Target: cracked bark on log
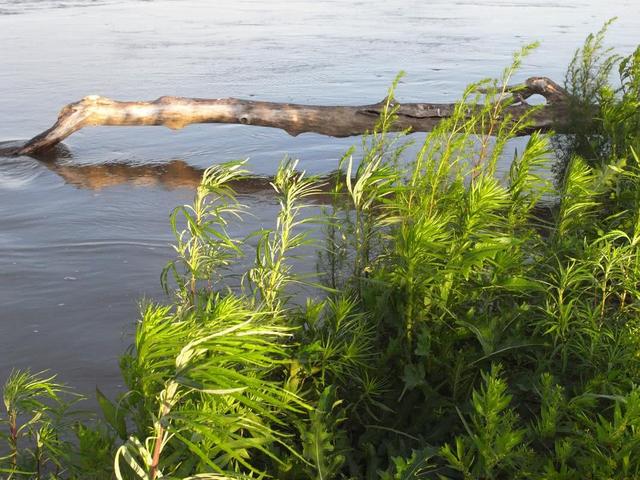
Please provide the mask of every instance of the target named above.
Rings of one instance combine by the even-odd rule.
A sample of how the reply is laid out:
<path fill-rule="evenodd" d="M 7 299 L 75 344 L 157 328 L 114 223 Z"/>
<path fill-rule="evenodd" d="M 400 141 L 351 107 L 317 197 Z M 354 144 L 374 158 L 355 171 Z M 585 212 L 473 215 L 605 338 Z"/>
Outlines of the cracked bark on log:
<path fill-rule="evenodd" d="M 10 149 L 0 150 L 0 156 L 30 155 L 50 149 L 78 130 L 90 126 L 122 126 L 163 125 L 172 129 L 180 129 L 190 124 L 201 123 L 227 123 L 263 126 L 282 129 L 294 136 L 307 132 L 311 132 L 336 137 L 345 137 L 363 134 L 373 129 L 385 105 L 385 101 L 376 104 L 360 106 L 319 106 L 244 100 L 232 98 L 218 99 L 208 99 L 173 97 L 163 97 L 151 102 L 121 102 L 98 96 L 88 96 L 78 102 L 65 106 L 53 126 L 20 146 Z M 567 124 L 569 96 L 561 87 L 547 77 L 531 77 L 524 84 L 509 88 L 516 101 L 505 109 L 505 113 L 515 120 L 530 112 L 534 107 L 525 102 L 531 95 L 538 94 L 545 98 L 546 104 L 532 114 L 530 128 L 521 134 L 527 134 L 534 130 L 547 131 L 552 129 L 561 132 L 565 130 Z M 394 130 L 410 129 L 415 132 L 430 132 L 439 122 L 452 114 L 455 104 L 413 103 L 398 104 L 398 110 Z"/>

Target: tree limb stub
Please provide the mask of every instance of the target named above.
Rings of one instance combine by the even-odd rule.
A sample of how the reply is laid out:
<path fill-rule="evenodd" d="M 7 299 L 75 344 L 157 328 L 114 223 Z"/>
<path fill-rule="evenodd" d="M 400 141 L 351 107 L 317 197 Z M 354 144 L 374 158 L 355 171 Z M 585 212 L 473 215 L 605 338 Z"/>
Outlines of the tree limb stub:
<path fill-rule="evenodd" d="M 385 105 L 385 101 L 376 104 L 359 106 L 319 106 L 244 100 L 232 98 L 212 99 L 173 97 L 162 97 L 150 102 L 121 102 L 98 96 L 88 96 L 78 102 L 65 106 L 53 126 L 20 146 L 9 150 L 0 150 L 0 155 L 29 155 L 48 150 L 78 130 L 90 126 L 126 126 L 163 125 L 172 129 L 180 129 L 190 124 L 201 123 L 222 123 L 252 125 L 279 128 L 294 136 L 307 132 L 311 132 L 334 137 L 345 137 L 363 134 L 373 129 Z M 544 77 L 531 77 L 523 84 L 509 89 L 517 101 L 506 108 L 506 113 L 515 120 L 528 113 L 532 107 L 525 100 L 535 94 L 543 95 L 547 103 L 532 115 L 530 128 L 522 135 L 535 130 L 546 131 L 551 129 L 563 131 L 567 122 L 567 93 L 553 81 Z M 451 116 L 456 104 L 413 103 L 397 104 L 397 120 L 393 127 L 395 131 L 409 129 L 414 132 L 431 132 L 440 121 Z"/>

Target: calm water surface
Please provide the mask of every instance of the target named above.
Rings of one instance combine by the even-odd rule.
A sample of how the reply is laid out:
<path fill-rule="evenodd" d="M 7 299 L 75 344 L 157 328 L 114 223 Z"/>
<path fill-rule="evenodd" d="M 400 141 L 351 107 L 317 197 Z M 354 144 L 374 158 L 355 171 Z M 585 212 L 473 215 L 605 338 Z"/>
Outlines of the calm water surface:
<path fill-rule="evenodd" d="M 153 99 L 163 95 L 258 98 L 267 100 L 325 104 L 358 104 L 379 101 L 398 70 L 408 72 L 397 92 L 400 101 L 446 101 L 455 99 L 468 82 L 499 74 L 519 46 L 539 39 L 543 44 L 528 60 L 516 80 L 539 74 L 562 80 L 564 69 L 583 38 L 612 16 L 620 17 L 607 39 L 626 54 L 640 41 L 640 5 L 637 0 L 590 1 L 468 0 L 345 1 L 163 0 L 0 0 L 0 141 L 25 139 L 51 125 L 62 105 L 92 93 L 123 100 Z M 0 159 L 0 381 L 15 367 L 50 369 L 79 390 L 90 394 L 97 383 L 111 393 L 119 387 L 117 357 L 129 342 L 141 297 L 164 298 L 159 286 L 160 269 L 172 255 L 168 215 L 173 206 L 189 201 L 198 170 L 217 162 L 248 157 L 255 173 L 271 175 L 284 154 L 300 158 L 300 167 L 314 173 L 331 172 L 341 154 L 356 139 L 334 139 L 308 133 L 293 139 L 281 131 L 255 127 L 205 125 L 174 132 L 161 128 L 98 128 L 84 130 L 70 137 L 55 157 L 39 160 L 28 158 Z M 276 210 L 268 194 L 251 194 L 243 198 L 258 216 L 236 227 L 239 233 L 270 223 Z"/>

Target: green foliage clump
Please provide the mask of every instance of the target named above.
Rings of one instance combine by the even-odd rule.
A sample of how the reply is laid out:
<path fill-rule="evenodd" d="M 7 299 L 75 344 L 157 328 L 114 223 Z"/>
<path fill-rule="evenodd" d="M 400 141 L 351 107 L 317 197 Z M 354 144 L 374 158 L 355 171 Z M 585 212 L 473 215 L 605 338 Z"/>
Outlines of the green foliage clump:
<path fill-rule="evenodd" d="M 392 86 L 376 128 L 344 156 L 330 186 L 296 171 L 296 162 L 283 161 L 272 183 L 280 209 L 274 228 L 261 230 L 246 238 L 233 238 L 227 227 L 246 213 L 230 186 L 249 175 L 241 161 L 208 168 L 191 204 L 176 208 L 171 216 L 177 258 L 163 270 L 162 283 L 173 298 L 169 304 L 144 305 L 133 344 L 120 361 L 127 391 L 114 401 L 97 391 L 104 421 L 91 423 L 69 422 L 70 393 L 52 378 L 16 371 L 5 386 L 0 472 L 10 478 L 224 479 L 229 478 L 328 479 L 631 479 L 640 477 L 640 137 L 640 49 L 622 60 L 603 49 L 604 31 L 589 37 L 569 68 L 567 83 L 579 118 L 590 118 L 571 138 L 532 134 L 503 179 L 498 169 L 511 139 L 527 131 L 532 113 L 513 120 L 508 109 L 518 98 L 507 85 L 531 46 L 520 51 L 500 79 L 478 82 L 467 89 L 451 115 L 433 131 L 413 158 L 406 158 L 407 132 L 388 134 L 398 110 Z M 292 261 L 310 246 L 314 224 L 325 230 L 316 276 L 295 272 Z M 251 243 L 255 251 L 240 281 L 234 283 L 226 270 L 246 255 Z M 308 202 L 329 189 L 332 202 L 322 216 L 309 215 Z M 564 151 L 562 174 L 555 186 L 549 181 L 553 145 Z M 618 64 L 621 86 L 611 87 L 608 76 Z M 301 286 L 314 292 L 315 297 L 299 302 Z"/>

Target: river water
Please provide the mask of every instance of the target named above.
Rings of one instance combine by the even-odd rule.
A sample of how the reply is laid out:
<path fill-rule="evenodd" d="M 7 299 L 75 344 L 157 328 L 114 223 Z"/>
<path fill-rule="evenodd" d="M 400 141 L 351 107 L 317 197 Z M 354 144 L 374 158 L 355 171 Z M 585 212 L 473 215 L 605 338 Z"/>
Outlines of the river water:
<path fill-rule="evenodd" d="M 400 101 L 451 101 L 469 82 L 499 74 L 520 46 L 538 39 L 542 44 L 526 61 L 516 80 L 543 74 L 560 81 L 575 49 L 608 18 L 618 16 L 607 41 L 625 54 L 640 42 L 640 3 L 636 0 L 539 1 L 523 0 L 399 0 L 377 1 L 335 0 L 0 0 L 0 141 L 22 140 L 50 126 L 62 106 L 92 93 L 122 100 L 154 99 L 163 95 L 247 98 L 317 104 L 360 104 L 380 101 L 397 72 L 407 71 L 396 93 Z M 189 201 L 200 169 L 218 162 L 249 157 L 254 173 L 272 175 L 284 154 L 300 159 L 300 169 L 323 174 L 334 169 L 341 154 L 358 139 L 335 139 L 307 133 L 294 138 L 281 131 L 257 127 L 201 125 L 174 132 L 160 127 L 100 128 L 82 130 L 65 141 L 66 146 L 47 159 L 0 158 L 0 381 L 15 367 L 50 370 L 81 392 L 91 395 L 96 384 L 110 393 L 120 388 L 117 357 L 130 342 L 141 298 L 165 299 L 159 285 L 160 270 L 172 254 L 168 214 L 174 206 Z M 269 194 L 255 192 L 242 196 L 256 216 L 234 228 L 240 233 L 271 224 L 276 209 Z"/>

